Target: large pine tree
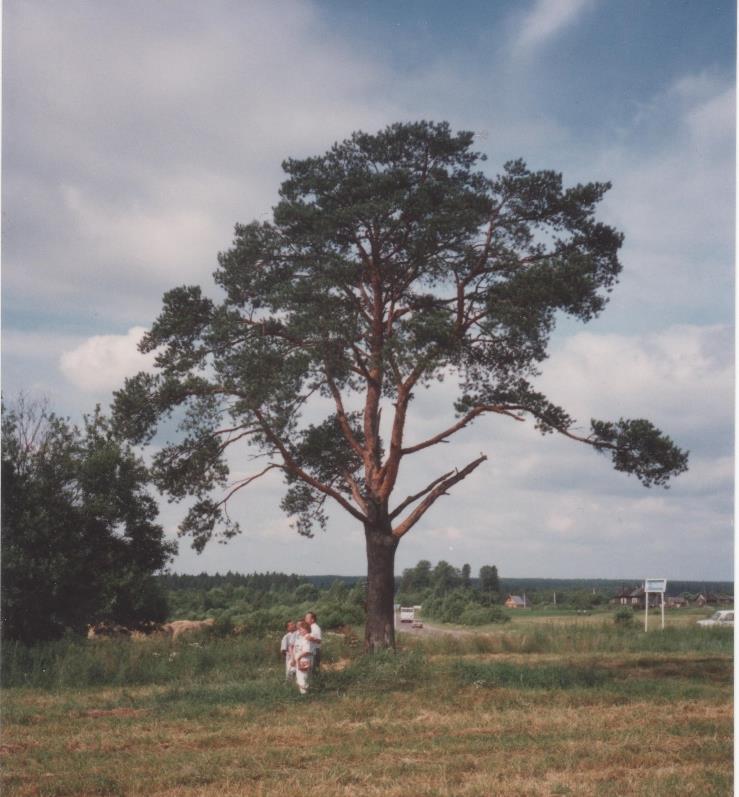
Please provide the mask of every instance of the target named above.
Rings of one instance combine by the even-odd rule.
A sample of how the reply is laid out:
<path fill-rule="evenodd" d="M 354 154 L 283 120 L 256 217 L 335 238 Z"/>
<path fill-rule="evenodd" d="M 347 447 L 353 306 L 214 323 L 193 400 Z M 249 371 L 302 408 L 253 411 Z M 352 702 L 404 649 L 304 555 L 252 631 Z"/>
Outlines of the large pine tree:
<path fill-rule="evenodd" d="M 221 255 L 215 277 L 222 298 L 208 299 L 198 286 L 183 286 L 165 294 L 163 310 L 144 339 L 142 350 L 157 351 L 157 374 L 138 374 L 115 397 L 117 426 L 134 440 L 149 440 L 161 419 L 182 407 L 181 435 L 156 455 L 157 484 L 175 499 L 196 496 L 180 528 L 200 550 L 215 532 L 229 537 L 238 529 L 224 511 L 229 497 L 269 471 L 281 471 L 287 486 L 282 506 L 305 536 L 326 522 L 325 505 L 329 499 L 350 515 L 363 530 L 368 566 L 366 646 L 369 651 L 393 645 L 394 558 L 399 541 L 421 520 L 434 503 L 485 461 L 485 454 L 446 470 L 405 498 L 394 496 L 399 472 L 418 453 L 445 441 L 483 415 L 520 421 L 530 417 L 542 432 L 557 432 L 610 455 L 615 469 L 635 474 L 645 485 L 662 485 L 686 468 L 687 456 L 647 420 L 592 421 L 590 433 L 575 433 L 574 419 L 532 385 L 559 311 L 586 323 L 601 311 L 620 271 L 621 234 L 595 219 L 593 211 L 610 185 L 599 182 L 564 188 L 560 173 L 529 170 L 522 161 L 509 162 L 496 178 L 483 174 L 471 132 L 452 133 L 447 123 L 394 124 L 376 135 L 356 133 L 322 156 L 284 162 L 286 176 L 272 222 L 237 225 L 233 247 Z M 405 431 L 414 392 L 442 377 L 459 382 L 456 417 L 425 440 L 408 440 Z M 248 445 L 264 453 L 266 465 L 249 477 L 229 486 L 226 455 Z M 304 423 L 303 411 L 328 399 L 333 408 L 320 423 Z M 388 426 L 386 440 L 381 437 L 381 417 Z"/>

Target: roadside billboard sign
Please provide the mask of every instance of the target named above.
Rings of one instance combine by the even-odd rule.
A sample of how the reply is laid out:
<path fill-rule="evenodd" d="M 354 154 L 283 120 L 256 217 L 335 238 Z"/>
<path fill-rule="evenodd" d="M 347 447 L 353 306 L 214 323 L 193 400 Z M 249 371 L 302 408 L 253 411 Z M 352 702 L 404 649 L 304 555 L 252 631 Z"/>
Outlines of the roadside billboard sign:
<path fill-rule="evenodd" d="M 644 585 L 645 601 L 645 633 L 648 628 L 649 593 L 657 593 L 661 595 L 661 627 L 664 631 L 665 623 L 665 618 L 664 613 L 665 603 L 666 579 L 645 579 Z"/>

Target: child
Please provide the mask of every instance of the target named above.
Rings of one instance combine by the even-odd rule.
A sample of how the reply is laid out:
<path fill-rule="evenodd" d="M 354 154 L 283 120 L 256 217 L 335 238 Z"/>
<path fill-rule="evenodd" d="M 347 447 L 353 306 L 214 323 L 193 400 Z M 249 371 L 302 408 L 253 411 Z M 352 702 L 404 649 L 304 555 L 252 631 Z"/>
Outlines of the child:
<path fill-rule="evenodd" d="M 286 673 L 286 681 L 295 677 L 295 667 L 293 661 L 293 648 L 297 634 L 295 621 L 287 621 L 286 628 L 287 633 L 282 638 L 280 649 L 285 661 Z"/>

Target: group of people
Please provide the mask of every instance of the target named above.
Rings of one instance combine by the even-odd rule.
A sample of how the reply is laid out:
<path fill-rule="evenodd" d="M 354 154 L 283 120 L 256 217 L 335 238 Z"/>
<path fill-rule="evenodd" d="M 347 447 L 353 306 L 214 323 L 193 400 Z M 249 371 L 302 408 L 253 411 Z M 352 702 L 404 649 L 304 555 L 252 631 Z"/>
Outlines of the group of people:
<path fill-rule="evenodd" d="M 317 618 L 315 612 L 308 612 L 303 619 L 296 622 L 291 620 L 286 623 L 286 633 L 281 640 L 281 653 L 285 659 L 286 679 L 289 681 L 294 679 L 301 694 L 306 694 L 309 688 L 310 679 L 312 674 L 318 672 L 320 667 L 321 635 L 321 630 L 317 623 Z"/>

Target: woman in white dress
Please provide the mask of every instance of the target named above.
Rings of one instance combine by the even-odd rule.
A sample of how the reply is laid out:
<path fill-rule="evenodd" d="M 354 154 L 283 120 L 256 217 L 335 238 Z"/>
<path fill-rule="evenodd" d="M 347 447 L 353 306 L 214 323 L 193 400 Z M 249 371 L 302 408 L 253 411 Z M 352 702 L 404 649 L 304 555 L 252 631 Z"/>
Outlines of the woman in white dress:
<path fill-rule="evenodd" d="M 286 627 L 286 632 L 281 641 L 280 650 L 285 662 L 286 672 L 286 681 L 295 677 L 295 670 L 293 662 L 293 650 L 294 642 L 297 636 L 296 624 L 292 620 L 287 622 Z"/>
<path fill-rule="evenodd" d="M 297 625 L 297 634 L 293 648 L 293 659 L 295 670 L 297 683 L 301 694 L 306 694 L 309 688 L 309 683 L 313 665 L 313 654 L 311 642 L 309 638 L 310 630 L 310 626 L 304 621 L 299 621 Z"/>

